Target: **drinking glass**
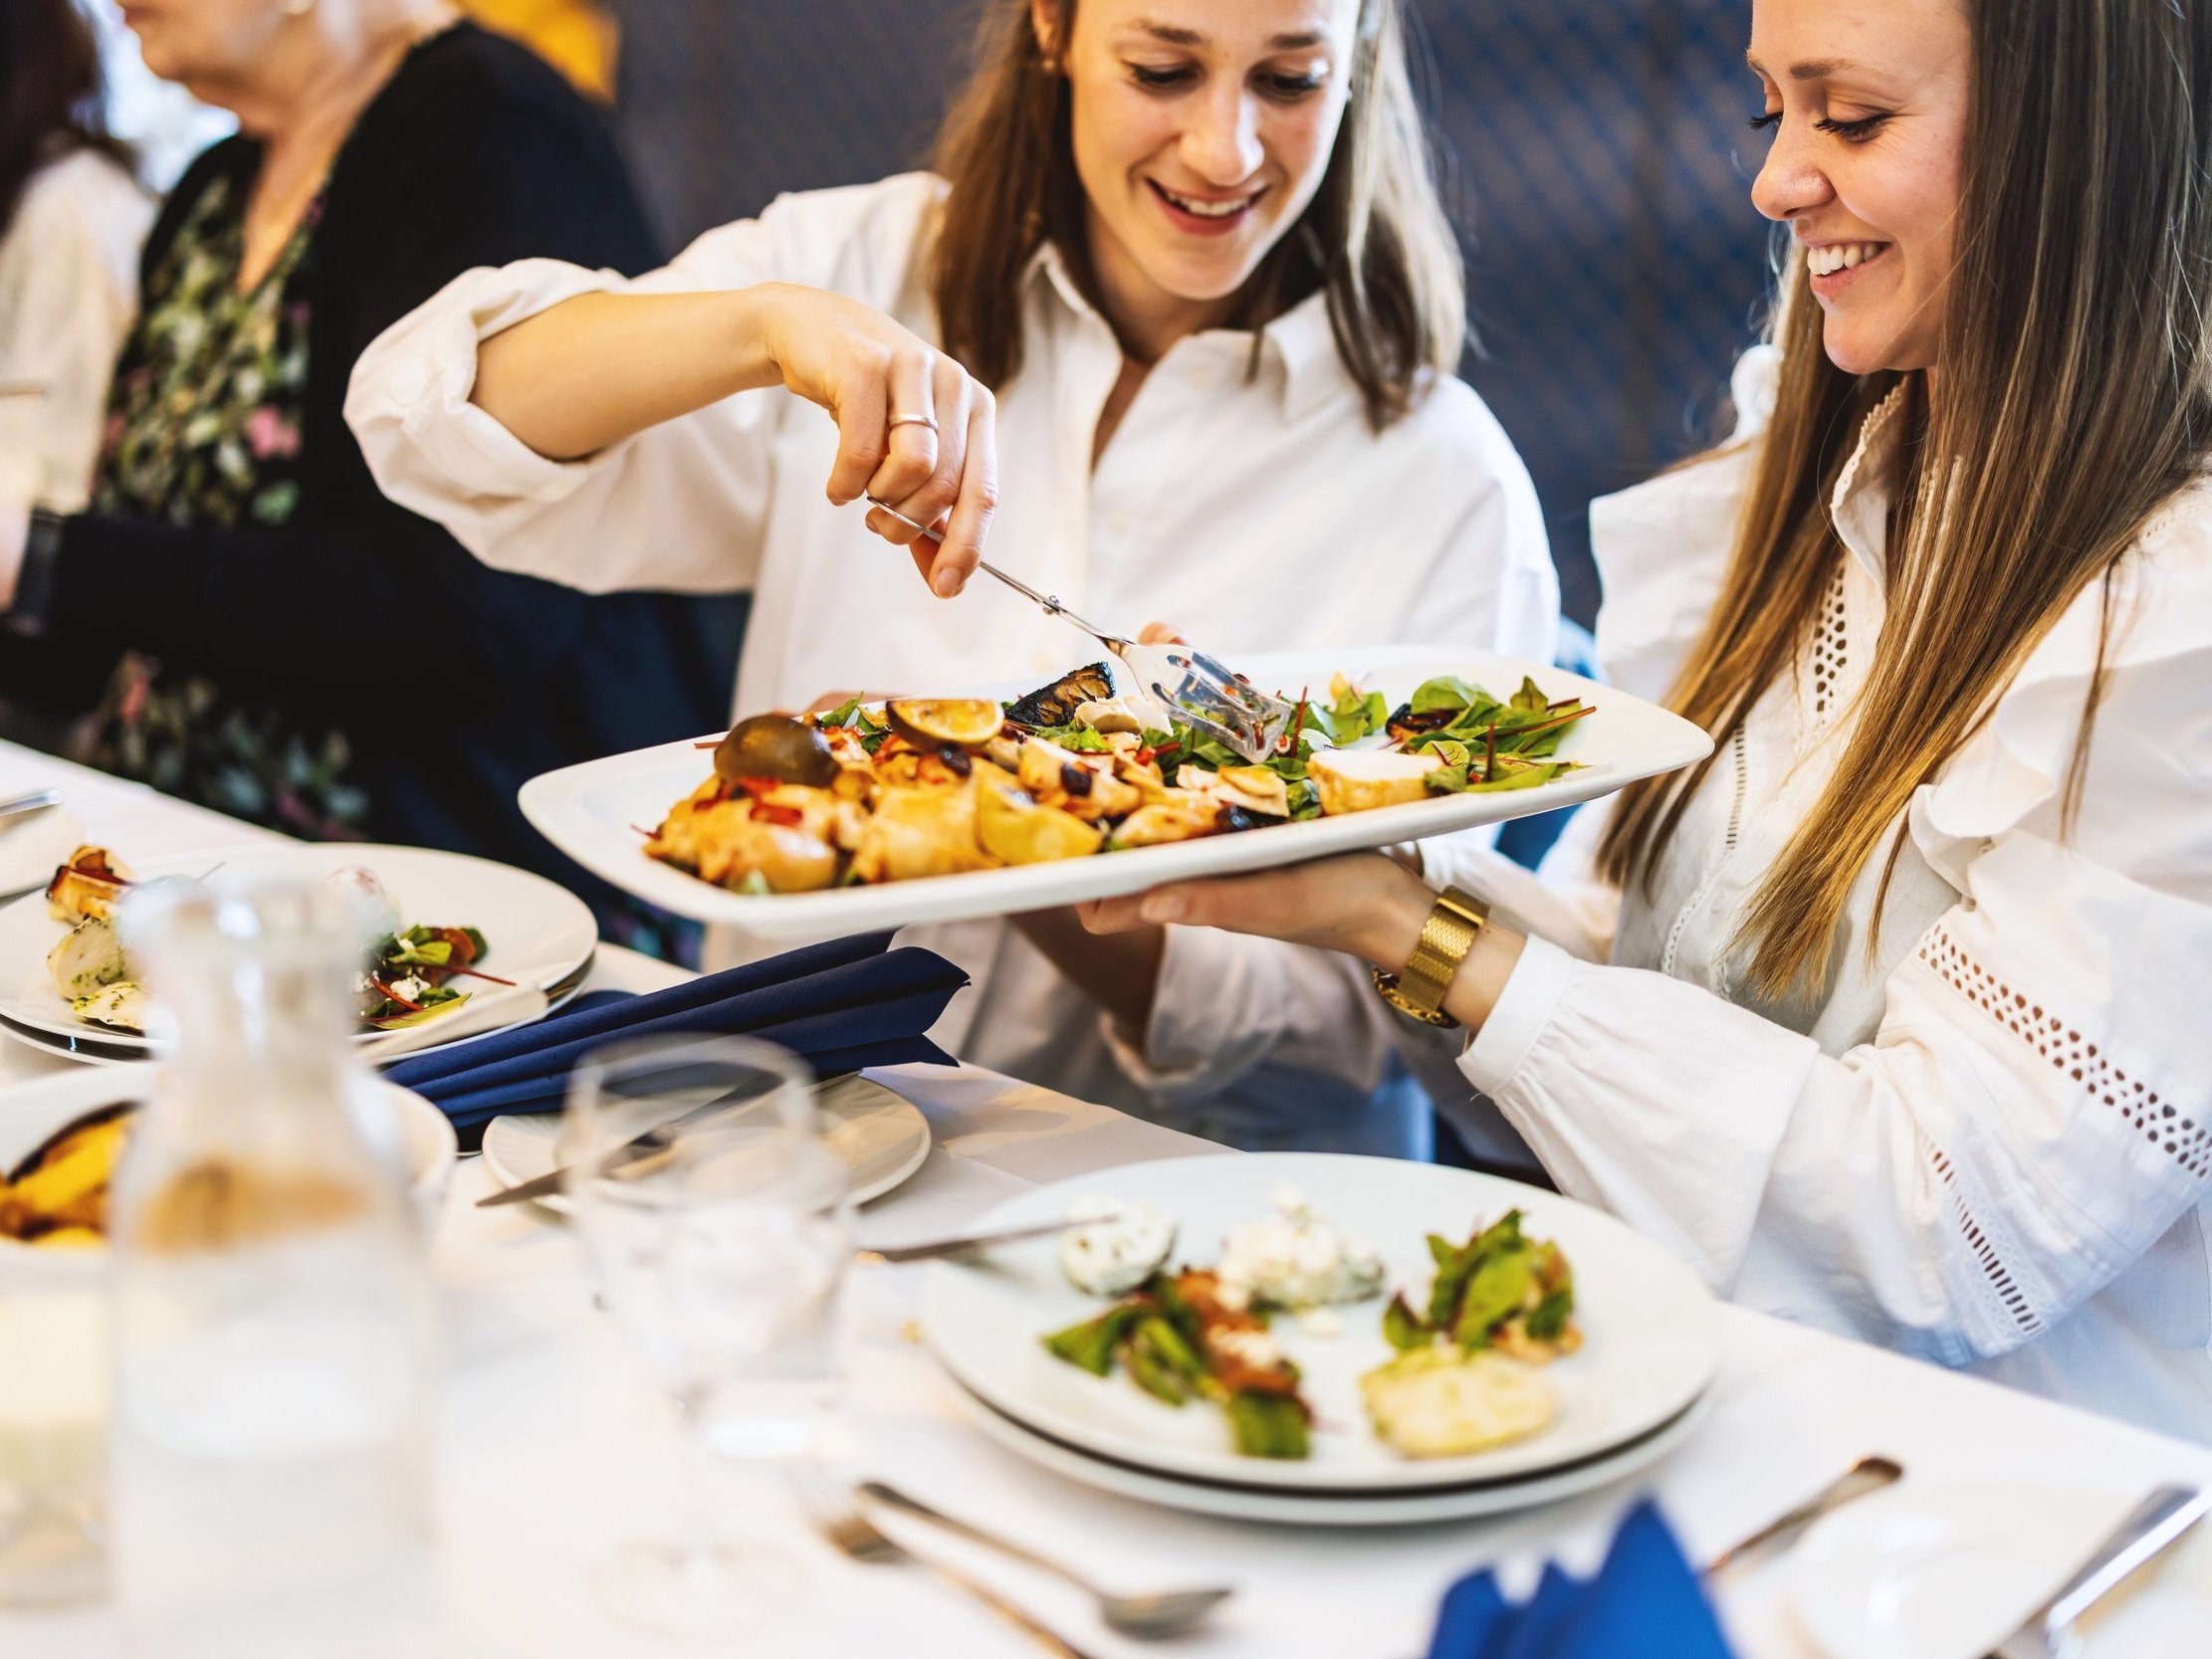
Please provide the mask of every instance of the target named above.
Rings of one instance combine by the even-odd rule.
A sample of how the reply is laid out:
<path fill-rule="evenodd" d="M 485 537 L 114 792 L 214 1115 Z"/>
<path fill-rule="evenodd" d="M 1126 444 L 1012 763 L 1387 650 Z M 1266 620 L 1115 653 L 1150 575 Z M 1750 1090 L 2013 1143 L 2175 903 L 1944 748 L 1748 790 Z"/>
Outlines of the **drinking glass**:
<path fill-rule="evenodd" d="M 712 1454 L 763 1460 L 806 1451 L 834 1401 L 841 1368 L 841 1284 L 853 1245 L 844 1164 L 818 1132 L 807 1068 L 788 1052 L 755 1039 L 654 1039 L 610 1049 L 577 1067 L 557 1149 L 568 1172 L 566 1195 L 596 1272 L 602 1300 L 666 1385 L 692 1441 L 680 1484 L 681 1511 L 672 1537 L 628 1546 L 609 1566 L 603 1582 L 613 1611 L 638 1623 L 695 1630 L 730 1629 L 785 1595 L 798 1572 L 792 1560 L 762 1545 L 734 1546 L 721 1537 L 706 1490 Z"/>

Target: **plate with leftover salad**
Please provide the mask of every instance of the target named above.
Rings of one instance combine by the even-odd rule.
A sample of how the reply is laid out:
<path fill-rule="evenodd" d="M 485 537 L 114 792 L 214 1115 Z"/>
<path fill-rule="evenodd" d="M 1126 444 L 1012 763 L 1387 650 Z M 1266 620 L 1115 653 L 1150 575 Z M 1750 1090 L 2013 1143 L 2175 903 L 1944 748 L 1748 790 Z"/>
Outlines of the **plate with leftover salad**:
<path fill-rule="evenodd" d="M 1179 1158 L 1122 1167 L 1027 1192 L 975 1219 L 978 1231 L 1066 1218 L 1061 1236 L 993 1251 L 984 1266 L 944 1261 L 928 1269 L 923 1327 L 931 1348 L 962 1388 L 1023 1428 L 1086 1455 L 1172 1478 L 1285 1493 L 1432 1492 L 1533 1476 L 1602 1458 L 1679 1418 L 1703 1393 L 1718 1360 L 1713 1302 L 1686 1267 L 1610 1216 L 1555 1194 L 1451 1167 L 1340 1154 L 1260 1153 Z"/>
<path fill-rule="evenodd" d="M 340 885 L 361 897 L 365 924 L 353 989 L 358 1036 L 365 1040 L 385 1031 L 430 1025 L 463 1011 L 476 996 L 527 981 L 557 1000 L 573 992 L 596 944 L 595 921 L 582 902 L 543 877 L 474 857 L 412 848 L 354 844 L 277 845 L 139 861 L 123 850 L 83 844 L 54 870 L 45 889 L 0 908 L 0 1029 L 36 1045 L 90 1060 L 145 1059 L 154 988 L 145 984 L 115 919 L 132 886 L 164 877 L 204 878 L 214 888 L 259 876 L 289 876 Z M 469 1021 L 465 1036 L 486 1035 L 482 1022 Z"/>
<path fill-rule="evenodd" d="M 1469 649 L 1413 646 L 1249 657 L 1238 666 L 1297 705 L 1295 729 L 1264 762 L 1253 765 L 1133 691 L 1118 663 L 1080 662 L 1047 683 L 860 702 L 805 717 L 757 713 L 723 734 L 587 763 L 534 778 L 520 793 L 525 815 L 563 852 L 616 886 L 677 913 L 773 941 L 1003 914 L 1140 891 L 1166 881 L 1253 870 L 1464 829 L 1573 804 L 1700 759 L 1711 746 L 1702 730 L 1657 707 L 1564 672 Z"/>

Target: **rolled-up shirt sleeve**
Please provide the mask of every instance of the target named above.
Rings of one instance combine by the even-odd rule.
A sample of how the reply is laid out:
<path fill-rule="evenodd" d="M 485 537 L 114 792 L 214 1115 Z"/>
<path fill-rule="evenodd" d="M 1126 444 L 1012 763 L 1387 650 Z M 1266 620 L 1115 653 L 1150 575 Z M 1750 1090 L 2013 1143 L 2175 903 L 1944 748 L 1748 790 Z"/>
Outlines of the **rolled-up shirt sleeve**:
<path fill-rule="evenodd" d="M 441 523 L 485 563 L 598 593 L 633 588 L 701 592 L 749 590 L 758 578 L 772 493 L 774 435 L 795 400 L 779 386 L 743 392 L 578 460 L 561 462 L 534 452 L 473 399 L 481 341 L 583 294 L 721 293 L 774 280 L 830 288 L 887 311 L 908 279 L 915 229 L 941 187 L 926 175 L 907 175 L 876 185 L 782 197 L 758 218 L 709 231 L 667 267 L 634 279 L 547 259 L 467 271 L 373 341 L 355 364 L 344 411 L 379 488 L 396 502 Z"/>

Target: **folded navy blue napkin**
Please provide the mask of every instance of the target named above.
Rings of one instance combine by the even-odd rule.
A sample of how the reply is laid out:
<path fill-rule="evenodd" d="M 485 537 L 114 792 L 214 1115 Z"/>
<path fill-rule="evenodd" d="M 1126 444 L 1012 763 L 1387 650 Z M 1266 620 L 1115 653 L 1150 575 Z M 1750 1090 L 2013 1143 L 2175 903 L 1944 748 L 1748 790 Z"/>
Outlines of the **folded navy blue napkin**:
<path fill-rule="evenodd" d="M 1647 1499 L 1625 1518 L 1599 1570 L 1589 1580 L 1578 1579 L 1548 1564 L 1534 1595 L 1518 1605 L 1505 1600 L 1488 1568 L 1471 1573 L 1456 1582 L 1444 1598 L 1428 1659 L 1730 1659 L 1730 1651 L 1698 1579 L 1657 1507 Z"/>
<path fill-rule="evenodd" d="M 560 1109 L 572 1067 L 586 1054 L 612 1042 L 666 1034 L 755 1036 L 794 1051 L 821 1076 L 913 1061 L 951 1065 L 955 1061 L 924 1035 L 968 978 L 958 966 L 932 951 L 911 947 L 887 950 L 891 933 L 884 931 L 812 945 L 643 995 L 601 991 L 581 997 L 553 1016 L 398 1062 L 383 1077 L 432 1101 L 454 1122 L 466 1150 L 475 1148 L 485 1125 L 499 1116 Z"/>

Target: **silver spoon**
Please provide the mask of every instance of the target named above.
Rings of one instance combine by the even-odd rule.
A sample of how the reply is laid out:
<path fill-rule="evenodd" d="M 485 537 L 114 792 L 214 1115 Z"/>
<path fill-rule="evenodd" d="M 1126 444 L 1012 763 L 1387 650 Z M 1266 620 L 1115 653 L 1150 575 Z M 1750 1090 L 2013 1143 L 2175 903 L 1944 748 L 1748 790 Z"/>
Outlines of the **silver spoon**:
<path fill-rule="evenodd" d="M 1194 1628 L 1234 1591 L 1226 1587 L 1201 1588 L 1136 1595 L 1115 1595 L 1105 1592 L 1068 1567 L 1025 1547 L 945 1514 L 880 1481 L 866 1481 L 855 1489 L 863 1497 L 919 1518 L 1059 1577 L 1096 1598 L 1103 1621 L 1118 1633 L 1138 1639 L 1158 1639 L 1179 1635 Z"/>
<path fill-rule="evenodd" d="M 1905 1471 L 1898 1462 L 1883 1456 L 1864 1456 L 1820 1492 L 1711 1558 L 1704 1571 L 1712 1575 L 1758 1552 L 1793 1540 L 1829 1512 L 1897 1481 Z"/>

